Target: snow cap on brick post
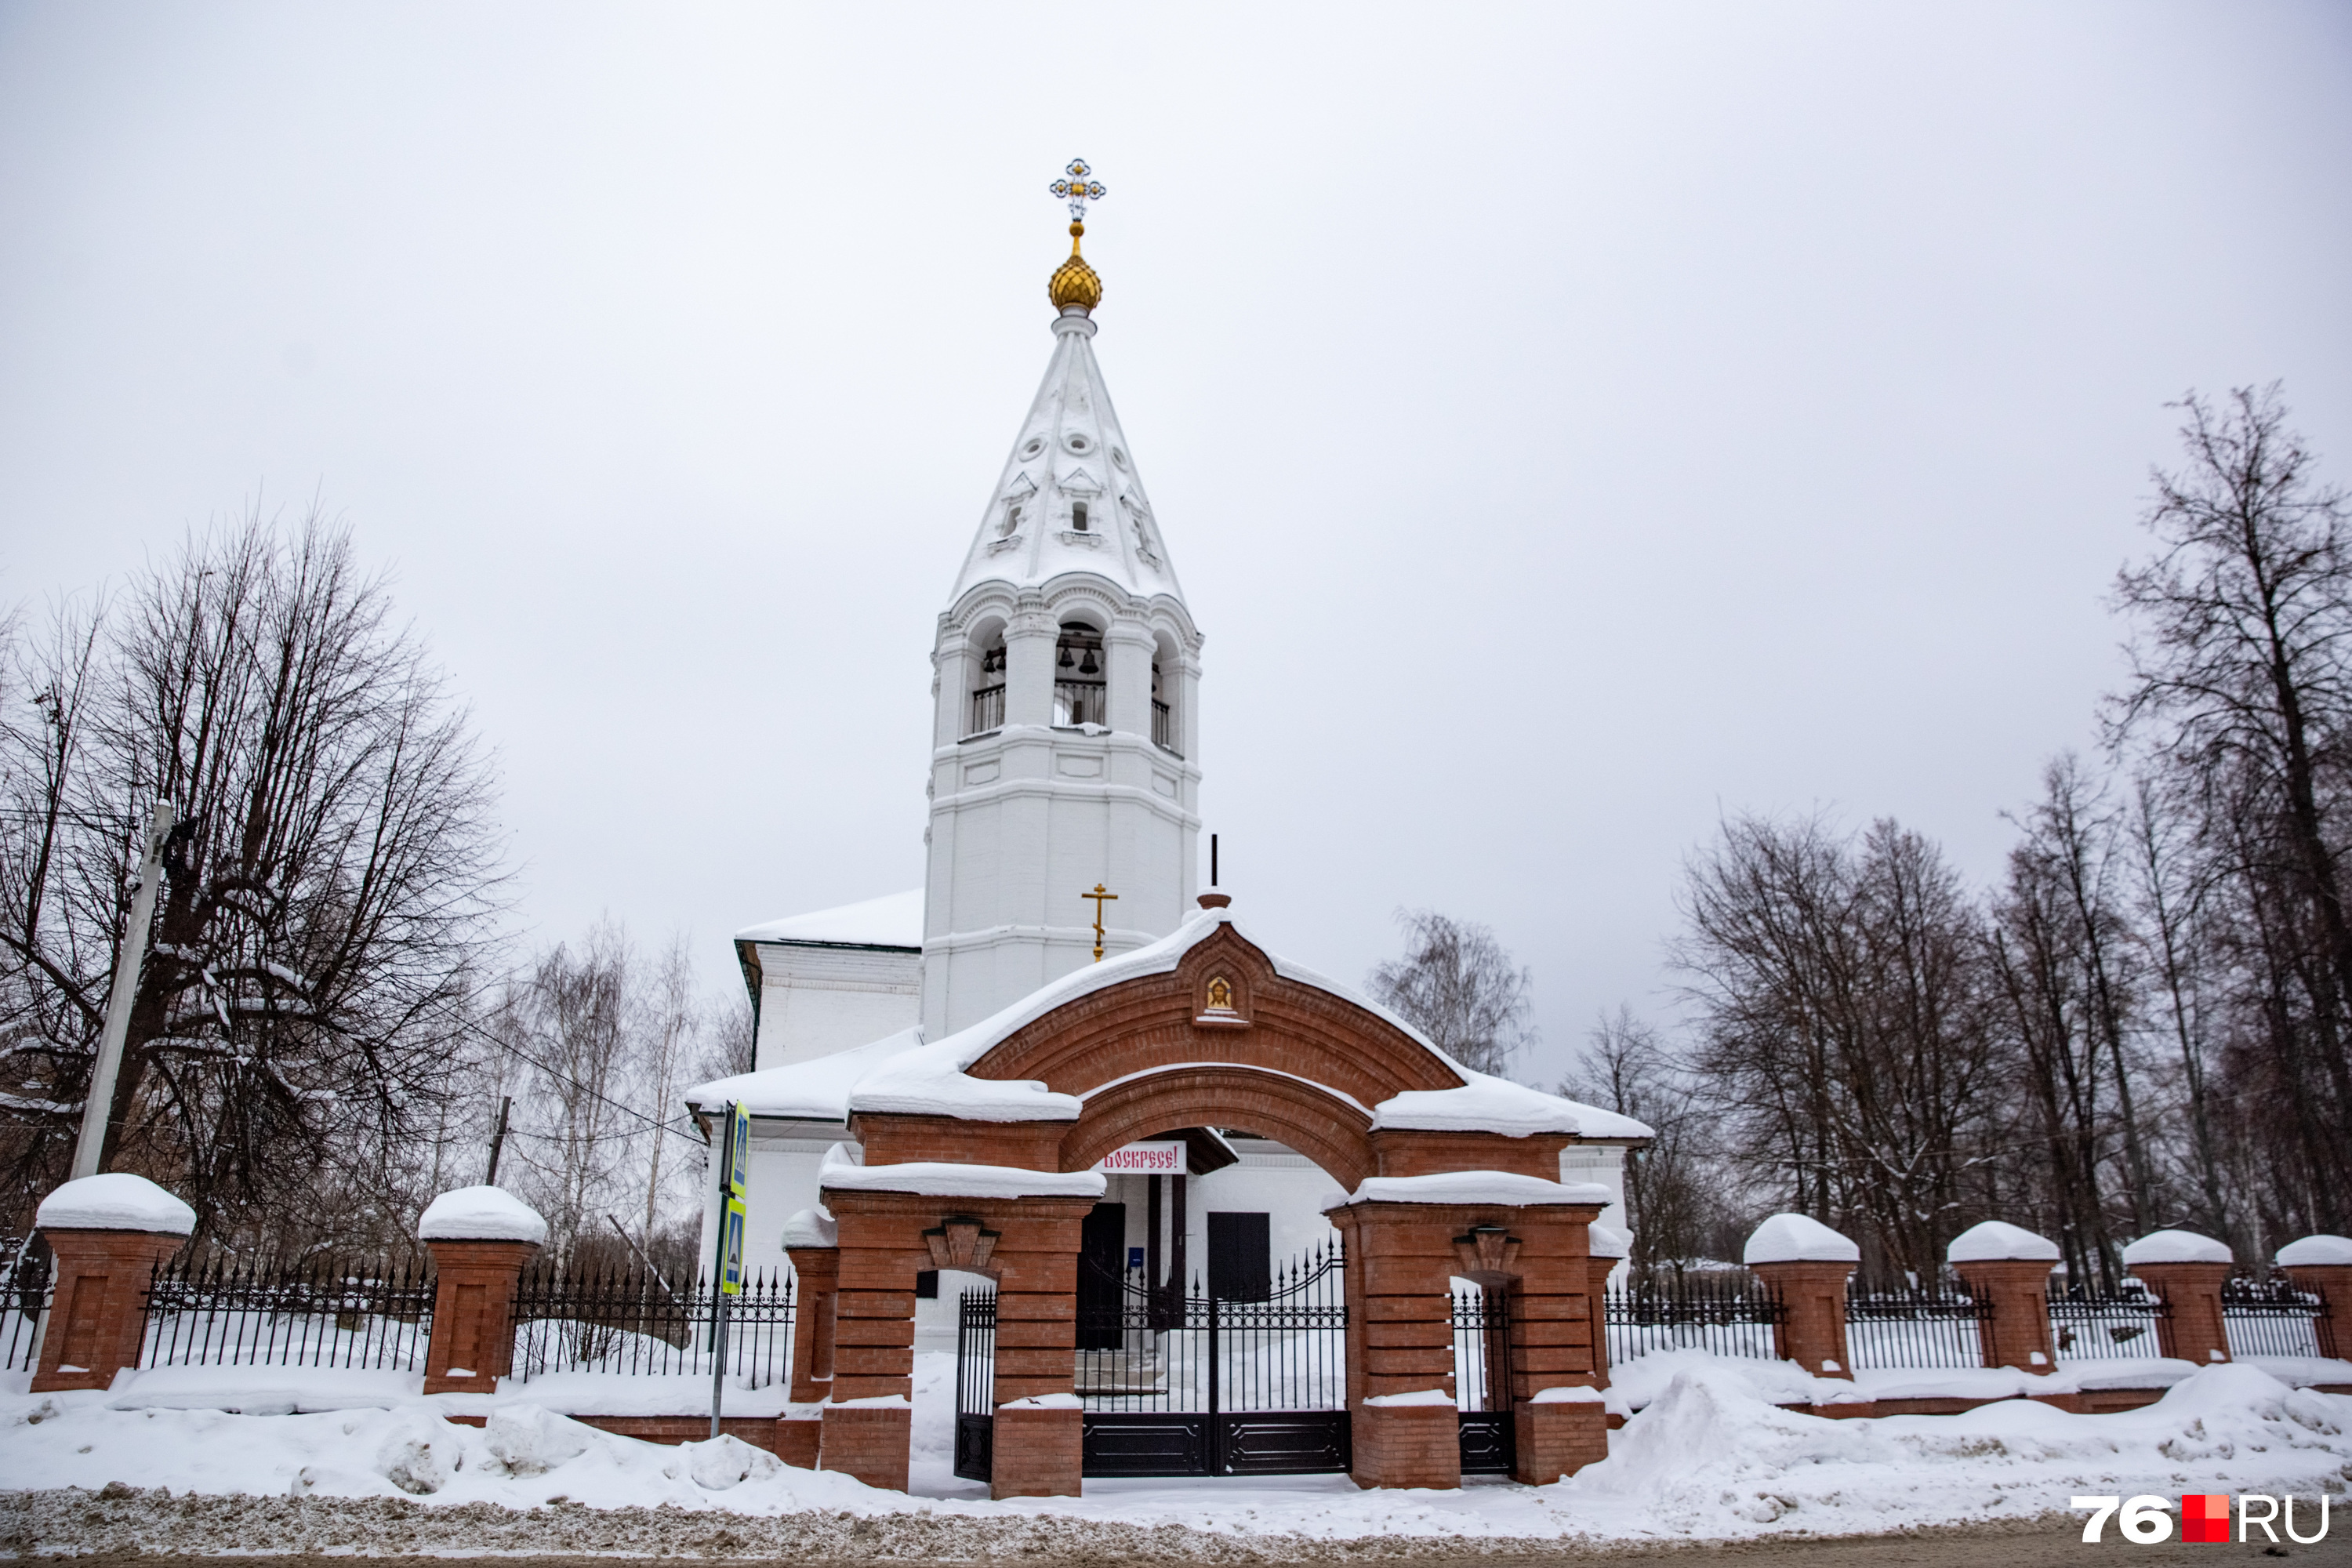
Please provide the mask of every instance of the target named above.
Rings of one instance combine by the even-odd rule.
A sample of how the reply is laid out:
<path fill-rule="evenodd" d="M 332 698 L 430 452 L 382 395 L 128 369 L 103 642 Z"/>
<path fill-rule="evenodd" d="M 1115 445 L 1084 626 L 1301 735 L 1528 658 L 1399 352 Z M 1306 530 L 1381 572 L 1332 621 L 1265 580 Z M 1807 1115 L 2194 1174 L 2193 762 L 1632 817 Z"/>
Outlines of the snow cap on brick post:
<path fill-rule="evenodd" d="M 431 1201 L 420 1218 L 417 1236 L 426 1241 L 506 1241 L 543 1245 L 549 1226 L 537 1212 L 501 1188 L 485 1184 L 446 1191 Z"/>
<path fill-rule="evenodd" d="M 2352 1360 L 2352 1238 L 2323 1234 L 2304 1237 L 2278 1249 L 2274 1260 L 2299 1289 L 2318 1295 L 2322 1301 L 2322 1313 L 2315 1321 L 2320 1355 Z"/>
<path fill-rule="evenodd" d="M 37 1209 L 37 1226 L 44 1231 L 65 1229 L 124 1231 L 185 1237 L 193 1232 L 196 1216 L 192 1206 L 150 1180 L 129 1173 L 106 1173 L 68 1182 L 51 1192 Z"/>
<path fill-rule="evenodd" d="M 32 1393 L 109 1387 L 119 1369 L 136 1365 L 144 1329 L 144 1294 L 155 1268 L 181 1247 L 194 1226 L 195 1213 L 188 1205 L 149 1180 L 128 1173 L 107 1173 L 68 1182 L 51 1192 L 37 1207 L 36 1224 L 55 1255 L 57 1268 L 54 1307 L 30 1386 Z"/>
<path fill-rule="evenodd" d="M 1847 1283 L 1860 1257 L 1856 1243 L 1808 1215 L 1782 1212 L 1768 1217 L 1753 1231 L 1743 1250 L 1743 1261 L 1780 1300 L 1781 1313 L 1775 1330 L 1776 1353 L 1819 1375 L 1852 1378 L 1845 1311 Z"/>
<path fill-rule="evenodd" d="M 434 1255 L 436 1277 L 436 1302 L 424 1388 L 426 1394 L 452 1392 L 494 1393 L 497 1379 L 509 1373 L 512 1352 L 512 1303 L 520 1273 L 547 1236 L 547 1222 L 535 1211 L 499 1187 L 478 1185 L 445 1192 L 435 1198 L 419 1219 L 418 1234 Z"/>
<path fill-rule="evenodd" d="M 2186 1230 L 2166 1229 L 2153 1232 L 2124 1247 L 2121 1256 L 2126 1268 L 2167 1303 L 2168 1311 L 2157 1323 L 2160 1353 L 2200 1364 L 2230 1361 L 2221 1294 L 2234 1260 L 2226 1243 Z"/>
<path fill-rule="evenodd" d="M 2055 1242 L 2008 1222 L 1987 1220 L 1958 1235 L 1948 1247 L 1947 1257 L 1973 1299 L 1988 1304 L 1989 1313 L 1978 1320 L 1980 1362 L 1986 1367 L 2004 1366 L 2036 1373 L 2053 1372 L 2054 1353 L 2048 1316 L 2047 1278 L 2063 1255 Z"/>

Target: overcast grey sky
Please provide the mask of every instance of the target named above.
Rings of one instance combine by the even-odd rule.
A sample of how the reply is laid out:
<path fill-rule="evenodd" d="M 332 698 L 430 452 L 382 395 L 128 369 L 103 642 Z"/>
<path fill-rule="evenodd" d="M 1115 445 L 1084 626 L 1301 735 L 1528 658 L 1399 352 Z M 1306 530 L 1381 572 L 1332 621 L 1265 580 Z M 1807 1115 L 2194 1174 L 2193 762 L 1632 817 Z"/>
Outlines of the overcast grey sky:
<path fill-rule="evenodd" d="M 211 514 L 322 495 L 351 520 L 499 750 L 524 920 L 550 938 L 612 911 L 646 936 L 687 928 L 720 981 L 735 927 L 919 882 L 933 622 L 1051 348 L 1044 281 L 1067 244 L 1045 184 L 1076 153 L 1109 185 L 1087 245 L 1108 286 L 1096 345 L 1206 641 L 1203 800 L 1241 914 L 1273 946 L 1349 979 L 1394 945 L 1390 910 L 1422 904 L 1491 922 L 1536 974 L 1548 1077 L 1604 1006 L 1664 1015 L 1678 865 L 1730 809 L 1895 814 L 1988 879 L 2048 753 L 2089 743 L 2119 634 L 2102 605 L 2185 389 L 2284 378 L 2300 426 L 2352 480 L 2352 7 L 2134 5 L 1163 7 L 0 5 L 0 600 L 34 602 L 114 579 Z"/>

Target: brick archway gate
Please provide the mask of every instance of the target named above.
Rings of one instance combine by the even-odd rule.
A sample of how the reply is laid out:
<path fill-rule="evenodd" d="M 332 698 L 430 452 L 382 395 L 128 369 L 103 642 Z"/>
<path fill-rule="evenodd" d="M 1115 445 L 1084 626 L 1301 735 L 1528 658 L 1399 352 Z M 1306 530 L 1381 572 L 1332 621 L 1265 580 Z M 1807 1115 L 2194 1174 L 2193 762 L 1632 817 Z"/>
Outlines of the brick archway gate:
<path fill-rule="evenodd" d="M 907 1486 L 916 1273 L 935 1268 L 981 1272 L 995 1279 L 993 1495 L 1076 1495 L 1084 1466 L 1073 1327 L 1081 1226 L 1105 1185 L 1090 1167 L 1108 1151 L 1171 1129 L 1216 1126 L 1268 1136 L 1312 1158 L 1345 1189 L 1328 1214 L 1346 1246 L 1346 1387 L 1354 1479 L 1365 1486 L 1455 1486 L 1462 1469 L 1454 1384 L 1454 1277 L 1467 1275 L 1507 1304 L 1507 1387 L 1493 1391 L 1513 1424 L 1517 1479 L 1549 1482 L 1606 1453 L 1598 1283 L 1586 1231 L 1611 1196 L 1604 1187 L 1559 1183 L 1560 1153 L 1600 1112 L 1458 1068 L 1392 1016 L 1265 952 L 1213 906 L 1162 942 L 1063 978 L 992 1019 L 885 1062 L 851 1092 L 849 1143 L 827 1156 L 820 1187 L 837 1230 L 833 1256 L 805 1261 L 835 1279 L 832 1394 L 824 1407 L 820 1465 L 887 1487 Z"/>

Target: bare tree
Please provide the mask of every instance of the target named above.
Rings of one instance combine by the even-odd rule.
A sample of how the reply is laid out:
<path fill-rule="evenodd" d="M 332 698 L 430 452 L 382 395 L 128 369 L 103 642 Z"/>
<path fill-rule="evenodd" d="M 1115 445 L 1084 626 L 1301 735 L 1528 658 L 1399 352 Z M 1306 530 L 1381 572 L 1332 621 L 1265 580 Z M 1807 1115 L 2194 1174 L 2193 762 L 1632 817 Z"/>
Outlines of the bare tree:
<path fill-rule="evenodd" d="M 1400 910 L 1395 917 L 1407 937 L 1403 958 L 1377 963 L 1367 977 L 1368 989 L 1376 999 L 1414 1025 L 1448 1056 L 1476 1072 L 1505 1074 L 1513 1057 L 1538 1038 L 1528 1019 L 1531 1010 L 1532 971 L 1516 966 L 1489 927 L 1454 920 L 1433 910 Z"/>
<path fill-rule="evenodd" d="M 2144 521 L 2159 543 L 2154 559 L 2118 574 L 2116 605 L 2135 620 L 2132 682 L 2111 713 L 2114 739 L 2151 757 L 2168 786 L 2194 801 L 2215 852 L 2234 848 L 2244 897 L 2267 902 L 2271 968 L 2289 984 L 2270 989 L 2281 1011 L 2268 1033 L 2270 1057 L 2310 1167 L 2311 1223 L 2341 1227 L 2352 1215 L 2352 917 L 2347 917 L 2340 861 L 2352 709 L 2352 522 L 2344 491 L 2316 479 L 2315 457 L 2289 427 L 2276 385 L 2235 389 L 2221 409 L 2192 394 L 2183 401 L 2185 466 L 2157 473 L 2158 498 Z"/>
<path fill-rule="evenodd" d="M 167 562 L 135 577 L 114 603 L 68 604 L 10 651 L 16 676 L 0 700 L 0 1149 L 20 1207 L 65 1174 L 135 875 L 132 818 L 161 795 L 182 811 L 108 1125 L 105 1165 L 151 1173 L 190 1198 L 208 1229 L 270 1229 L 291 1209 L 353 1229 L 400 1227 L 402 1146 L 434 1123 L 464 1022 L 467 981 L 490 941 L 499 887 L 488 767 L 418 638 L 395 623 L 387 582 L 359 568 L 348 530 L 314 510 L 289 531 L 251 514 L 240 524 L 192 534 Z"/>
<path fill-rule="evenodd" d="M 1614 1016 L 1603 1015 L 1591 1031 L 1578 1065 L 1559 1085 L 1559 1093 L 1648 1123 L 1654 1134 L 1647 1147 L 1631 1153 L 1624 1175 L 1626 1209 L 1633 1235 L 1632 1259 L 1637 1269 L 1665 1266 L 1679 1273 L 1688 1262 L 1723 1252 L 1727 1229 L 1739 1218 L 1710 1175 L 1706 1120 L 1698 1110 L 1695 1091 L 1656 1030 L 1622 1006 Z"/>
<path fill-rule="evenodd" d="M 1979 912 L 1933 844 L 1887 820 L 1848 840 L 1818 818 L 1785 823 L 1746 816 L 1726 824 L 1716 847 L 1689 863 L 1684 894 L 1685 930 L 1671 949 L 1701 1025 L 1692 1061 L 1729 1156 L 1793 1206 L 1855 1234 L 1875 1262 L 1926 1275 L 1941 1267 L 1943 1244 L 1972 1213 L 1971 1174 L 1984 1161 L 1987 1105 L 1996 1061 L 1978 938 Z"/>

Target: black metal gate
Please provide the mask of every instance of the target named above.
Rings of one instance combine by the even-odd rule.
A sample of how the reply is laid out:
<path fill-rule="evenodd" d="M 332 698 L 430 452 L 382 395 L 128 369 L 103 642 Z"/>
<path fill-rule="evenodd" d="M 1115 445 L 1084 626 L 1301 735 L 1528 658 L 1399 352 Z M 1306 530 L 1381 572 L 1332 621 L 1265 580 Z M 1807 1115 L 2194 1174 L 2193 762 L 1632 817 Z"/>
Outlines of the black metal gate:
<path fill-rule="evenodd" d="M 1183 1294 L 1150 1289 L 1139 1269 L 1081 1293 L 1075 1388 L 1083 1404 L 1083 1476 L 1159 1477 L 1345 1472 L 1351 1459 L 1346 1404 L 1344 1263 L 1337 1242 L 1268 1278 L 1262 1300 L 1212 1297 L 1196 1279 Z M 970 1479 L 989 1476 L 995 1306 L 993 1293 L 973 1291 L 961 1299 L 955 1473 Z"/>
<path fill-rule="evenodd" d="M 1516 1466 L 1516 1422 L 1511 1411 L 1511 1356 L 1508 1296 L 1505 1289 L 1474 1287 L 1454 1294 L 1453 1321 L 1462 1474 L 1510 1474 Z"/>

